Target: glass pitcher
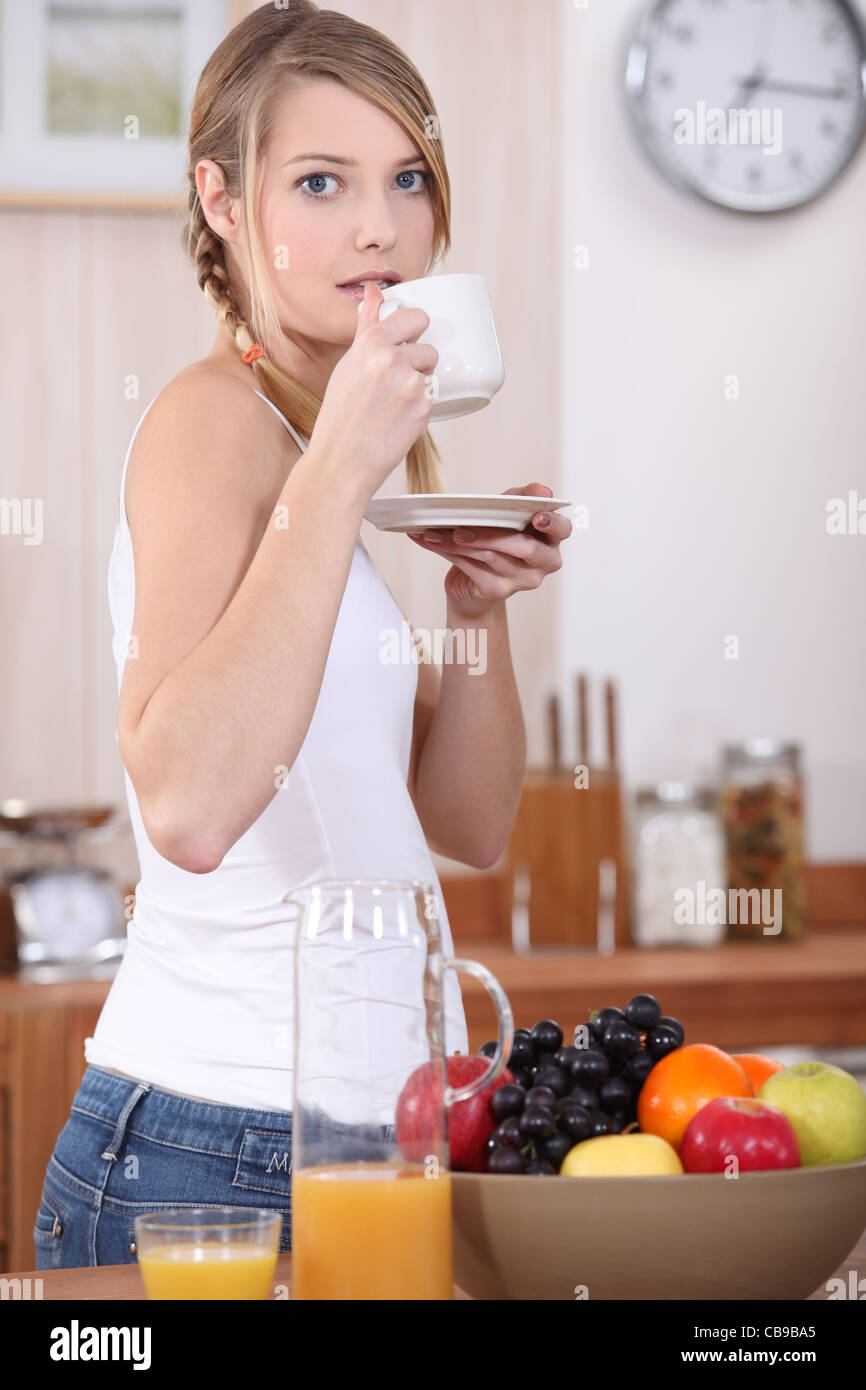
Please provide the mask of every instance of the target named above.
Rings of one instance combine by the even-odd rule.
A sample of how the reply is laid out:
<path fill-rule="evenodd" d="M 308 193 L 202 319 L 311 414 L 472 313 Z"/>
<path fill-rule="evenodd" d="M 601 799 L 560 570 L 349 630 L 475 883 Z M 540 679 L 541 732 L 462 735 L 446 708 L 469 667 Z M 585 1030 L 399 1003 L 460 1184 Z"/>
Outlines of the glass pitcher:
<path fill-rule="evenodd" d="M 390 879 L 335 879 L 312 884 L 286 895 L 284 901 L 295 905 L 295 984 L 292 1137 L 292 1225 L 293 1299 L 449 1299 L 453 1296 L 448 1108 L 478 1093 L 499 1075 L 512 1048 L 513 1020 L 508 998 L 492 974 L 478 962 L 442 956 L 437 896 L 427 881 Z M 458 1089 L 448 1085 L 444 1036 L 446 971 L 469 972 L 487 986 L 498 1018 L 498 1047 L 486 1071 Z"/>

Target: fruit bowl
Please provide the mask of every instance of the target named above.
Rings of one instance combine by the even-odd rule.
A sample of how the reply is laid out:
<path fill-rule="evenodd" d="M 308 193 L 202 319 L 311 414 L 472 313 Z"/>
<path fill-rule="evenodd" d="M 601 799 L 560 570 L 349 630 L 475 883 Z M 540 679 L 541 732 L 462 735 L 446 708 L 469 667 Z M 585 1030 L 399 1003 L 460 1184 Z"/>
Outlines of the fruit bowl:
<path fill-rule="evenodd" d="M 743 1173 L 736 1179 L 717 1174 L 604 1178 L 462 1173 L 452 1173 L 455 1284 L 475 1299 L 572 1300 L 579 1296 L 593 1300 L 778 1300 L 807 1298 L 842 1265 L 866 1227 L 866 1159 L 852 1162 Z"/>

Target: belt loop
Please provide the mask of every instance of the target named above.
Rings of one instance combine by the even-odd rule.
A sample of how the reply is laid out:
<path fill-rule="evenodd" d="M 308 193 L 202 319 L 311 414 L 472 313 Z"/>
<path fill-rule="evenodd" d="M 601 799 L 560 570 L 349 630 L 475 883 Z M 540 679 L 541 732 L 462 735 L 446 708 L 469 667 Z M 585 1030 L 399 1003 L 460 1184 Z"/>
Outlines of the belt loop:
<path fill-rule="evenodd" d="M 150 1085 L 146 1083 L 138 1083 L 124 1104 L 119 1116 L 115 1130 L 106 1149 L 100 1156 L 104 1159 L 115 1160 L 124 1136 L 126 1126 L 130 1115 L 136 1104 L 150 1089 Z"/>

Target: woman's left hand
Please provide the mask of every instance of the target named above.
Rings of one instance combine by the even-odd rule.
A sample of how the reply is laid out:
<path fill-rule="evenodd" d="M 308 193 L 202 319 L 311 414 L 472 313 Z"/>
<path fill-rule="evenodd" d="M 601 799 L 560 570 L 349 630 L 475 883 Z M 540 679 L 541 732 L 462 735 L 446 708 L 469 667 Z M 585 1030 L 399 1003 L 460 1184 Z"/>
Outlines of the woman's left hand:
<path fill-rule="evenodd" d="M 545 576 L 561 569 L 560 543 L 571 534 L 573 527 L 565 516 L 539 508 L 525 529 L 516 531 L 504 528 L 480 527 L 474 532 L 465 528 L 428 528 L 422 533 L 410 533 L 410 538 L 422 547 L 453 561 L 444 581 L 446 595 L 452 607 L 469 619 L 478 618 L 517 591 L 539 587 Z M 546 485 L 535 483 L 526 486 L 507 489 L 505 495 L 552 497 L 553 491 Z"/>

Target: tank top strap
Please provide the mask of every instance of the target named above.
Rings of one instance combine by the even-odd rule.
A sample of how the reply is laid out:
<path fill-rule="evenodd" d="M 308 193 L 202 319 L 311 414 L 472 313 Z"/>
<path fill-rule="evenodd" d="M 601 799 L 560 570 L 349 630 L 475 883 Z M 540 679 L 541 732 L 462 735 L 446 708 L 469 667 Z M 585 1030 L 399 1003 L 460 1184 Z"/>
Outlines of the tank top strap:
<path fill-rule="evenodd" d="M 119 500 L 119 509 L 122 522 L 128 526 L 125 503 L 125 482 L 128 465 L 131 456 L 133 444 L 146 416 L 158 397 L 159 392 L 150 401 L 142 413 L 134 429 L 128 445 L 121 472 Z M 302 452 L 306 451 L 309 441 L 296 430 L 277 407 L 261 392 L 254 388 L 255 394 L 260 396 L 273 409 L 297 443 Z"/>
<path fill-rule="evenodd" d="M 140 416 L 134 428 L 128 444 L 121 471 L 119 500 L 119 514 L 121 523 L 128 528 L 128 522 L 125 503 L 125 485 L 128 466 L 132 452 L 133 445 L 145 418 L 158 397 L 159 393 L 150 400 Z"/>
<path fill-rule="evenodd" d="M 253 388 L 256 394 L 260 396 L 273 409 L 304 453 L 310 442 L 294 428 L 285 416 L 271 400 L 256 388 Z"/>

